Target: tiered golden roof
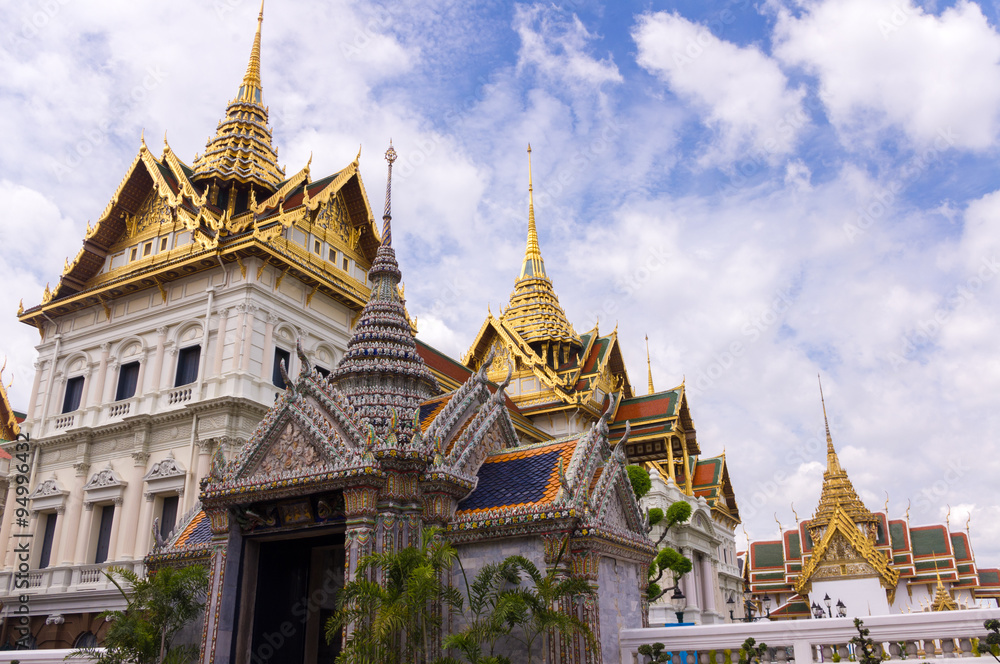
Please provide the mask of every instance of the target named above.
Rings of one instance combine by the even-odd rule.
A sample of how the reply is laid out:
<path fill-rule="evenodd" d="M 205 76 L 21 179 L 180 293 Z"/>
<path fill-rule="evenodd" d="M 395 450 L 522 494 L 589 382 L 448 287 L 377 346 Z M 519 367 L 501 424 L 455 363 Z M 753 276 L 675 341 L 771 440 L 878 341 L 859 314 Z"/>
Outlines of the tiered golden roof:
<path fill-rule="evenodd" d="M 878 522 L 877 518 L 868 510 L 857 494 L 846 472 L 841 466 L 832 442 L 821 386 L 820 387 L 827 441 L 827 469 L 824 474 L 824 480 L 819 504 L 811 522 L 811 527 L 819 527 L 829 524 L 838 510 L 843 512 L 856 524 Z"/>
<path fill-rule="evenodd" d="M 261 29 L 263 17 L 263 6 L 262 2 L 248 67 L 237 95 L 228 105 L 225 119 L 218 124 L 216 136 L 207 142 L 205 154 L 195 158 L 193 165 L 193 180 L 201 181 L 213 178 L 223 181 L 237 181 L 241 183 L 260 185 L 272 193 L 285 178 L 284 170 L 278 165 L 277 151 L 272 145 L 272 137 L 268 122 L 268 108 L 263 105 L 260 66 Z"/>
<path fill-rule="evenodd" d="M 538 350 L 543 344 L 550 345 L 555 353 L 553 364 L 557 366 L 566 362 L 570 349 L 579 350 L 582 346 L 581 340 L 568 320 L 555 292 L 551 280 L 547 277 L 539 246 L 533 206 L 533 191 L 530 162 L 531 149 L 529 144 L 529 221 L 526 251 L 521 271 L 507 308 L 499 318 L 506 323 L 526 342 Z M 557 352 L 561 347 L 564 351 L 562 356 Z"/>

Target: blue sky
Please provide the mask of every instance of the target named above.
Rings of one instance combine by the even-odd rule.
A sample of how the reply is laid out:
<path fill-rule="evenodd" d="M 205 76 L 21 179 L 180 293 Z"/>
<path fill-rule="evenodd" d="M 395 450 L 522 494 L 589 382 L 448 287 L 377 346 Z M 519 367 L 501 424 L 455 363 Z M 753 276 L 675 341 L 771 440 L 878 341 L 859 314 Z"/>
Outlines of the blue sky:
<path fill-rule="evenodd" d="M 385 184 L 382 152 L 391 136 L 400 155 L 394 180 L 394 227 L 411 313 L 419 317 L 421 338 L 458 357 L 466 351 L 490 306 L 495 311 L 508 300 L 523 252 L 526 218 L 526 143 L 532 143 L 540 244 L 561 301 L 578 331 L 619 329 L 633 384 L 645 386 L 644 334 L 650 335 L 654 381 L 661 390 L 687 380 L 693 417 L 704 454 L 726 453 L 750 538 L 767 539 L 786 526 L 815 509 L 824 462 L 816 373 L 823 373 L 835 444 L 863 499 L 901 518 L 909 500 L 914 524 L 950 519 L 956 528 L 968 518 L 981 565 L 1000 565 L 997 435 L 1000 430 L 1000 279 L 1000 176 L 996 164 L 1000 131 L 1000 35 L 994 3 L 894 0 L 762 0 L 758 2 L 466 3 L 449 0 L 379 3 L 270 0 L 265 13 L 261 71 L 280 159 L 295 173 L 312 154 L 316 177 L 343 168 L 363 145 L 362 173 L 376 208 Z M 97 219 L 138 149 L 141 130 L 152 147 L 166 131 L 173 150 L 189 162 L 205 146 L 244 72 L 258 7 L 250 0 L 160 3 L 0 2 L 0 117 L 6 139 L 0 143 L 0 212 L 2 348 L 12 359 L 15 403 L 27 403 L 37 333 L 13 320 L 19 299 L 32 306 L 78 247 L 88 220 Z"/>

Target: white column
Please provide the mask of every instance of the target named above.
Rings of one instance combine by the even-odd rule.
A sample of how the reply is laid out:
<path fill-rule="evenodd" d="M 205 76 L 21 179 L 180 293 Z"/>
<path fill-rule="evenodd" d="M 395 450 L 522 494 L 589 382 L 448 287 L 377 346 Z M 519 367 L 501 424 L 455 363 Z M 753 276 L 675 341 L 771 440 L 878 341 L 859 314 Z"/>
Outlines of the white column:
<path fill-rule="evenodd" d="M 8 560 L 10 537 L 15 511 L 13 507 L 16 503 L 16 482 L 11 478 L 6 500 L 6 507 L 3 511 L 3 517 L 2 526 L 0 526 L 0 549 L 3 553 L 3 561 L 5 570 L 10 570 L 12 565 Z"/>
<path fill-rule="evenodd" d="M 266 322 L 264 344 L 264 352 L 262 364 L 261 380 L 270 383 L 272 376 L 273 366 L 267 360 L 273 348 L 273 335 L 274 325 L 280 320 L 273 314 L 268 314 L 266 318 Z M 290 367 L 286 368 L 291 371 Z"/>
<path fill-rule="evenodd" d="M 702 588 L 704 600 L 704 604 L 703 608 L 705 612 L 715 613 L 715 585 L 712 572 L 712 564 L 709 556 L 704 556 L 701 561 L 702 565 L 701 575 L 702 577 Z"/>
<path fill-rule="evenodd" d="M 56 508 L 55 516 L 56 520 L 56 525 L 50 551 L 49 562 L 50 567 L 59 565 L 59 552 L 62 544 L 63 534 L 63 528 L 65 524 L 65 519 L 66 505 L 61 505 Z"/>
<path fill-rule="evenodd" d="M 246 305 L 246 316 L 244 319 L 244 330 L 243 347 L 240 365 L 240 370 L 244 372 L 248 371 L 250 366 L 250 359 L 252 344 L 252 340 L 254 328 L 256 307 L 252 305 Z"/>
<path fill-rule="evenodd" d="M 118 549 L 118 544 L 122 519 L 123 503 L 124 501 L 122 496 L 118 496 L 113 499 L 114 513 L 113 513 L 111 534 L 108 549 L 108 561 L 112 561 L 117 560 L 116 553 Z"/>
<path fill-rule="evenodd" d="M 217 346 L 214 360 L 213 375 L 217 376 L 221 376 L 222 372 L 222 364 L 225 350 L 228 318 L 232 310 L 227 308 L 219 311 L 217 325 Z"/>
<path fill-rule="evenodd" d="M 104 396 L 103 403 L 109 403 L 113 401 L 117 384 L 119 365 L 120 364 L 118 358 L 114 358 L 109 361 L 110 376 L 105 383 Z"/>
<path fill-rule="evenodd" d="M 149 551 L 152 534 L 151 530 L 153 518 L 153 510 L 155 494 L 146 492 L 144 495 L 144 501 L 142 504 L 141 515 L 137 532 L 134 555 L 136 559 L 144 558 Z"/>
<path fill-rule="evenodd" d="M 116 553 L 115 560 L 133 560 L 139 533 L 138 529 L 144 481 L 149 454 L 144 452 L 134 452 L 132 456 L 133 460 L 133 470 L 128 485 L 125 490 L 125 502 L 122 510 L 121 519 L 126 529 L 126 533 Z M 120 516 L 116 513 L 116 520 Z"/>
<path fill-rule="evenodd" d="M 166 348 L 166 336 L 168 328 L 164 326 L 157 328 L 157 348 L 154 362 L 151 389 L 154 392 L 159 391 L 162 383 L 162 375 L 164 356 Z"/>
<path fill-rule="evenodd" d="M 241 339 L 240 335 L 246 335 L 246 330 L 245 326 L 246 312 L 247 307 L 244 303 L 236 306 L 238 313 L 236 328 L 237 332 L 237 337 L 234 346 L 233 371 L 237 371 L 241 369 L 243 365 L 243 344 L 240 343 Z"/>
<path fill-rule="evenodd" d="M 89 395 L 91 384 L 92 369 L 88 364 L 84 372 L 84 383 L 81 395 L 80 404 L 80 410 L 86 409 L 89 402 Z M 78 423 L 82 425 L 82 422 Z"/>
<path fill-rule="evenodd" d="M 84 495 L 83 488 L 86 482 L 89 464 L 79 463 L 74 466 L 76 473 L 74 484 L 70 490 L 66 512 L 67 517 L 62 524 L 57 524 L 57 530 L 63 533 L 58 551 L 53 547 L 53 559 L 57 561 L 60 566 L 71 565 L 75 562 L 75 540 L 71 539 L 71 534 L 80 532 L 81 528 Z"/>
<path fill-rule="evenodd" d="M 102 404 L 102 397 L 105 391 L 105 385 L 107 370 L 107 366 L 109 361 L 110 343 L 106 342 L 100 346 L 102 353 L 96 381 L 96 388 L 93 392 L 93 402 L 89 405 L 96 406 Z"/>
<path fill-rule="evenodd" d="M 33 365 L 35 370 L 33 382 L 27 414 L 28 419 L 34 419 L 35 415 L 35 408 L 37 401 L 40 387 L 42 370 L 45 366 L 46 362 L 45 360 L 36 360 Z"/>
<path fill-rule="evenodd" d="M 141 354 L 139 361 L 140 365 L 137 380 L 135 397 L 141 397 L 145 392 L 145 385 L 144 387 L 146 370 L 149 354 L 148 349 L 144 349 Z"/>
<path fill-rule="evenodd" d="M 200 481 L 209 474 L 211 464 L 213 440 L 198 440 L 198 454 L 197 467 L 194 482 L 193 494 L 189 502 L 192 504 L 187 507 L 188 510 L 192 507 L 200 491 Z M 223 441 L 219 441 L 220 449 Z"/>
<path fill-rule="evenodd" d="M 90 562 L 87 557 L 89 552 L 89 546 L 93 528 L 94 512 L 94 504 L 84 500 L 84 507 L 75 547 L 74 562 L 75 565 L 82 565 Z"/>

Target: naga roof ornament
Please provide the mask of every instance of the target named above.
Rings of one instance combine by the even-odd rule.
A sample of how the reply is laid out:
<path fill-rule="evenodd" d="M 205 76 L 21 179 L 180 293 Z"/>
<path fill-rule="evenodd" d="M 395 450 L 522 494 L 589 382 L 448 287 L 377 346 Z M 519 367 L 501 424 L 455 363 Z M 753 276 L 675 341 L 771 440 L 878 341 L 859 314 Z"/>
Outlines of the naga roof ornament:
<path fill-rule="evenodd" d="M 381 245 L 369 272 L 372 288 L 368 302 L 361 312 L 343 359 L 330 376 L 330 383 L 348 399 L 361 418 L 373 427 L 379 438 L 386 439 L 394 433 L 399 444 L 406 444 L 414 434 L 414 421 L 420 405 L 439 391 L 437 382 L 416 350 L 416 344 L 399 289 L 401 274 L 391 242 L 391 172 L 396 153 L 391 144 L 385 156 L 389 165 Z"/>
<path fill-rule="evenodd" d="M 521 270 L 507 308 L 501 315 L 500 319 L 506 322 L 529 344 L 537 342 L 543 343 L 552 341 L 566 343 L 580 347 L 582 343 L 566 316 L 546 272 L 538 241 L 533 202 L 533 188 L 530 157 L 532 148 L 528 145 L 529 173 L 529 213 L 526 251 Z"/>
<path fill-rule="evenodd" d="M 208 141 L 205 152 L 193 162 L 194 180 L 204 180 L 214 178 L 255 184 L 274 192 L 279 183 L 285 179 L 285 171 L 278 164 L 277 150 L 272 146 L 272 137 L 268 122 L 268 109 L 263 105 L 260 63 L 261 31 L 264 5 L 262 0 L 257 27 L 246 72 L 236 97 L 228 105 L 225 118 L 218 125 L 216 136 Z"/>

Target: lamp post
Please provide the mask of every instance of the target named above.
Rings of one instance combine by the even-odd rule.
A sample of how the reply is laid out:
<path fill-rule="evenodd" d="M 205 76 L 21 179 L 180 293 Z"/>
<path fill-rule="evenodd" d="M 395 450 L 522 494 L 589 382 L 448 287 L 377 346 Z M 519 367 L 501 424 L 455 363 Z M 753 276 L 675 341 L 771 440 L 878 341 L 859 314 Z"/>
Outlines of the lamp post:
<path fill-rule="evenodd" d="M 831 610 L 832 601 L 828 593 L 824 596 L 824 602 L 828 613 L 830 618 L 832 618 L 832 608 Z"/>
<path fill-rule="evenodd" d="M 812 614 L 815 619 L 821 619 L 825 617 L 825 614 L 821 606 L 814 601 L 811 605 L 811 610 Z"/>
<path fill-rule="evenodd" d="M 674 591 L 670 598 L 670 601 L 676 613 L 678 623 L 683 623 L 683 614 L 686 607 L 686 597 L 680 589 L 678 585 L 674 585 Z"/>
<path fill-rule="evenodd" d="M 839 598 L 836 605 L 838 609 L 838 617 L 846 617 L 847 613 L 846 610 L 846 606 Z"/>
<path fill-rule="evenodd" d="M 763 606 L 766 613 L 766 618 L 770 618 L 770 609 L 771 599 L 766 592 L 762 600 Z"/>
<path fill-rule="evenodd" d="M 729 598 L 728 598 L 726 603 L 728 606 L 729 613 L 731 622 L 735 622 L 734 615 L 734 610 L 735 602 L 734 595 L 730 594 Z"/>

